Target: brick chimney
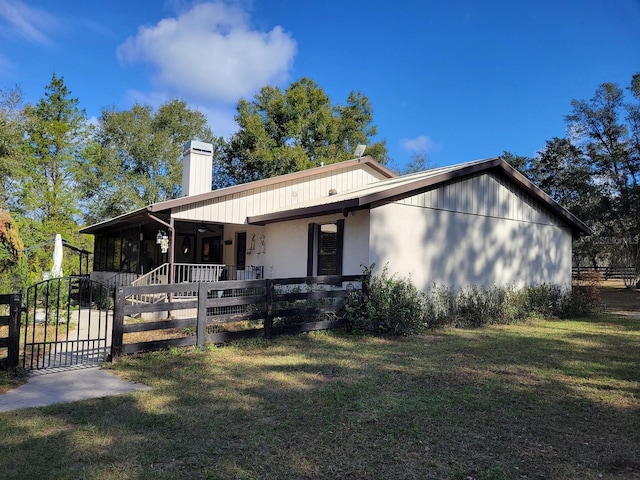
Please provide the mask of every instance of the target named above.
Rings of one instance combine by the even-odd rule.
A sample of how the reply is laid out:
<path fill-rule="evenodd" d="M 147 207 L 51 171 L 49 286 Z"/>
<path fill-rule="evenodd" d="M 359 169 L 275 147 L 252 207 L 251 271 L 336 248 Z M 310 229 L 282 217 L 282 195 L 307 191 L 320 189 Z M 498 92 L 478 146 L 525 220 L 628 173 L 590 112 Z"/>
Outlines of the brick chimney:
<path fill-rule="evenodd" d="M 189 196 L 209 192 L 211 191 L 212 179 L 213 144 L 196 141 L 190 141 L 185 145 L 183 155 L 182 190 L 183 196 Z"/>

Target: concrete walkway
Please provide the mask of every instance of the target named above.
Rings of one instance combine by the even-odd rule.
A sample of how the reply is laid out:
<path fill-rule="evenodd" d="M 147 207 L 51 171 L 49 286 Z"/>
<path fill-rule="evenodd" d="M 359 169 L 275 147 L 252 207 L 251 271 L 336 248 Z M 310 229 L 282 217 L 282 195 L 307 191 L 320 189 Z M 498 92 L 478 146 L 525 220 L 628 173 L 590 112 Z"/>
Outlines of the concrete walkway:
<path fill-rule="evenodd" d="M 143 390 L 148 390 L 152 387 L 123 380 L 111 372 L 95 367 L 89 367 L 40 372 L 30 374 L 28 383 L 17 388 L 0 395 L 0 413 L 24 408 L 39 407 L 60 403 L 64 403 L 87 399 L 118 395 Z"/>

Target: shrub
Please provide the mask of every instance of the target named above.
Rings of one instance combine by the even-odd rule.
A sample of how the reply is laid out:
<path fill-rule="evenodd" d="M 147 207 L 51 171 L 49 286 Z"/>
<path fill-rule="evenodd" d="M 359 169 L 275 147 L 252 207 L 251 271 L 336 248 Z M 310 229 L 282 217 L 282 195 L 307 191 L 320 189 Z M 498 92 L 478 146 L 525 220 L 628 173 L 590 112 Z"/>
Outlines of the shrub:
<path fill-rule="evenodd" d="M 352 332 L 395 336 L 416 334 L 424 329 L 424 310 L 422 295 L 408 279 L 401 279 L 389 275 L 386 266 L 380 275 L 372 275 L 373 266 L 364 269 L 365 277 L 361 291 L 353 292 L 346 298 L 343 308 L 348 327 Z"/>
<path fill-rule="evenodd" d="M 521 292 L 512 287 L 494 287 L 487 288 L 475 286 L 466 287 L 458 291 L 452 287 L 445 287 L 434 285 L 426 294 L 424 298 L 426 315 L 426 324 L 429 328 L 446 327 L 471 327 L 489 324 L 506 324 L 521 320 L 526 317 L 524 305 L 524 297 Z"/>
<path fill-rule="evenodd" d="M 457 298 L 455 290 L 451 287 L 434 285 L 424 297 L 425 309 L 425 323 L 427 327 L 434 328 L 448 326 L 453 326 L 454 320 L 457 316 Z"/>
<path fill-rule="evenodd" d="M 599 289 L 595 286 L 574 286 L 569 297 L 564 309 L 563 316 L 589 316 L 603 312 L 602 298 Z"/>
<path fill-rule="evenodd" d="M 362 291 L 351 292 L 344 302 L 342 314 L 347 321 L 348 328 L 353 332 L 392 335 L 409 335 L 418 333 L 426 328 L 455 327 L 477 327 L 489 324 L 508 324 L 534 317 L 547 318 L 573 315 L 587 316 L 600 312 L 601 305 L 598 286 L 586 285 L 567 289 L 554 285 L 545 284 L 517 289 L 513 287 L 486 287 L 470 286 L 457 290 L 453 287 L 435 285 L 425 293 L 419 292 L 409 280 L 389 276 L 386 266 L 380 275 L 372 275 L 373 266 L 365 269 L 365 278 Z"/>

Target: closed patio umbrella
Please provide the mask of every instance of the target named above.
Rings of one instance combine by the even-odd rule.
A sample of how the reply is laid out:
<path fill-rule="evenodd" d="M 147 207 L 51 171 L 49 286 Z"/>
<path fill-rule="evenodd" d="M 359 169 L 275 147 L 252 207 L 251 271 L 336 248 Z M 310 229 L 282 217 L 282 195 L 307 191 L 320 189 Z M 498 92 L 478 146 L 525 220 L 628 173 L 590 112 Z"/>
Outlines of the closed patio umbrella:
<path fill-rule="evenodd" d="M 54 246 L 53 257 L 53 266 L 51 270 L 51 278 L 58 278 L 63 276 L 62 264 L 63 256 L 63 251 L 62 238 L 60 234 L 56 234 Z"/>

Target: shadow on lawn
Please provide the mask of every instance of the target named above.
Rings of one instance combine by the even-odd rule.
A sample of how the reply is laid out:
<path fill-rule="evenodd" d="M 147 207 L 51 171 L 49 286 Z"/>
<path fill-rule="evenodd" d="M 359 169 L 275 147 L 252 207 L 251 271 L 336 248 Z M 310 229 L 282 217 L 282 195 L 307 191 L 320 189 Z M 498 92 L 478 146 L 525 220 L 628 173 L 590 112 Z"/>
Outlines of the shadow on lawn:
<path fill-rule="evenodd" d="M 6 447 L 0 454 L 5 470 L 16 478 L 42 477 L 55 478 L 288 478 L 419 478 L 474 479 L 551 478 L 640 478 L 639 377 L 636 358 L 629 349 L 637 347 L 637 336 L 631 339 L 608 330 L 595 338 L 560 330 L 563 322 L 544 322 L 548 336 L 535 336 L 515 327 L 439 332 L 433 335 L 390 340 L 325 333 L 252 342 L 203 352 L 188 350 L 143 355 L 126 359 L 114 368 L 124 377 L 151 385 L 152 391 L 2 415 L 0 430 Z"/>

